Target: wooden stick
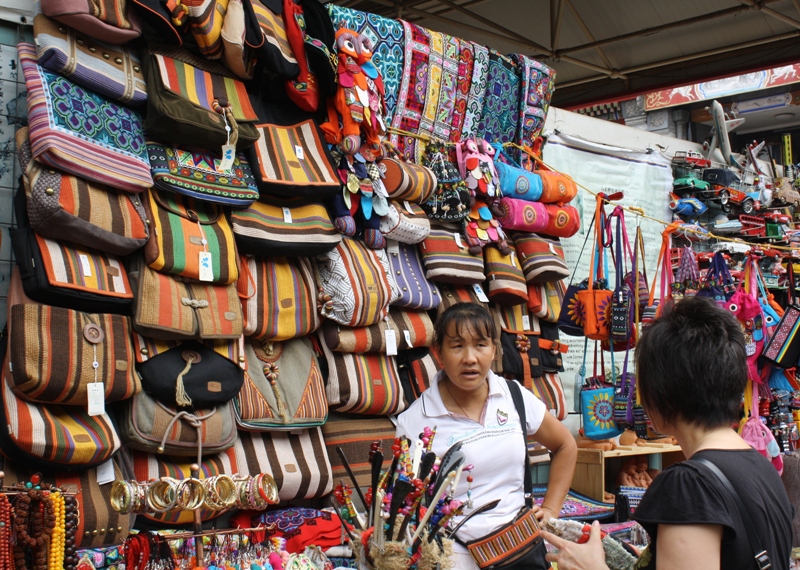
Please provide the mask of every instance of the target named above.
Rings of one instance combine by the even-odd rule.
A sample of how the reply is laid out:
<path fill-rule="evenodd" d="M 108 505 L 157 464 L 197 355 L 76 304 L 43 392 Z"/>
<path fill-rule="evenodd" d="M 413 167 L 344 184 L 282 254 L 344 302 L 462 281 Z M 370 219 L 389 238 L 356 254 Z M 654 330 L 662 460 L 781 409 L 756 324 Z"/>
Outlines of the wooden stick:
<path fill-rule="evenodd" d="M 447 474 L 444 482 L 440 487 L 436 494 L 433 498 L 424 516 L 417 526 L 417 528 L 412 538 L 412 545 L 416 542 L 425 526 L 432 515 L 438 502 L 455 476 L 455 472 L 452 471 Z"/>

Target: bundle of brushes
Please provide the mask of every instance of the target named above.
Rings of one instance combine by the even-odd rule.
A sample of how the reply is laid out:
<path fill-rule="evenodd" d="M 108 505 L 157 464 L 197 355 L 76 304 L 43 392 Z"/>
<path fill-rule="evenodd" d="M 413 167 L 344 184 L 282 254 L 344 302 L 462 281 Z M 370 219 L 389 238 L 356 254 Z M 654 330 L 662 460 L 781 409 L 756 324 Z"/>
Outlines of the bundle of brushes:
<path fill-rule="evenodd" d="M 606 564 L 610 570 L 632 570 L 637 561 L 636 557 L 627 550 L 623 544 L 603 531 L 602 535 L 602 542 L 605 553 Z M 551 518 L 543 523 L 546 530 L 566 540 L 581 544 L 589 540 L 591 528 L 590 524 L 575 521 L 555 519 Z"/>
<path fill-rule="evenodd" d="M 453 497 L 463 472 L 472 468 L 464 464 L 463 454 L 456 449 L 451 449 L 440 459 L 431 451 L 435 429 L 426 428 L 414 445 L 406 438 L 396 438 L 391 448 L 392 460 L 388 471 L 383 471 L 384 453 L 379 441 L 372 444 L 369 458 L 372 468 L 370 488 L 363 494 L 340 447 L 337 451 L 353 486 L 340 482 L 334 490 L 335 506 L 343 519 L 353 526 L 355 533 L 346 528 L 351 540 L 351 546 L 361 566 L 381 570 L 427 570 L 451 568 L 452 541 L 446 537 L 448 526 L 454 518 L 462 514 L 465 504 Z M 366 512 L 360 512 L 354 500 L 354 493 L 366 507 Z"/>

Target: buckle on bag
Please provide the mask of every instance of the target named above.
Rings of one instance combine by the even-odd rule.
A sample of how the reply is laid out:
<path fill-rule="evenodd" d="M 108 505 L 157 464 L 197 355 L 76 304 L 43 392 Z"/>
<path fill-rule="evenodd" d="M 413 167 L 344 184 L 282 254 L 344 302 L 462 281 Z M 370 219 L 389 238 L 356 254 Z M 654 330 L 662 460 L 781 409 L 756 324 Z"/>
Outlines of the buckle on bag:
<path fill-rule="evenodd" d="M 768 554 L 766 550 L 764 550 L 757 554 L 756 553 L 755 559 L 757 563 L 760 570 L 767 570 L 773 568 Z"/>

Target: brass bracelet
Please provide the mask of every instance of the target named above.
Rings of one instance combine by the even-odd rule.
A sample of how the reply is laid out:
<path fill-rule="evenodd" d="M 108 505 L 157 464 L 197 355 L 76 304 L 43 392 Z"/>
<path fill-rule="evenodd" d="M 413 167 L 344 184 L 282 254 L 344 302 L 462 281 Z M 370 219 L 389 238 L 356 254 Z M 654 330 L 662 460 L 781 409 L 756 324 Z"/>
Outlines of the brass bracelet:
<path fill-rule="evenodd" d="M 132 512 L 139 514 L 143 514 L 148 512 L 147 495 L 147 490 L 149 487 L 150 482 L 131 482 L 131 490 L 133 498 L 132 501 Z"/>
<path fill-rule="evenodd" d="M 115 480 L 112 484 L 109 501 L 112 508 L 121 514 L 130 514 L 132 505 L 131 498 L 131 492 L 129 484 L 127 481 Z"/>
<path fill-rule="evenodd" d="M 277 484 L 273 477 L 268 472 L 259 474 L 257 483 L 259 486 L 259 494 L 264 497 L 267 503 L 273 505 L 279 503 L 279 492 Z"/>
<path fill-rule="evenodd" d="M 232 478 L 226 475 L 219 475 L 203 480 L 206 493 L 205 506 L 210 509 L 215 510 L 222 510 L 233 506 L 236 502 L 236 496 L 237 488 Z"/>
<path fill-rule="evenodd" d="M 178 480 L 170 477 L 161 477 L 160 479 L 150 484 L 146 492 L 146 501 L 150 511 L 157 512 L 166 512 L 174 509 L 177 498 Z"/>
<path fill-rule="evenodd" d="M 205 488 L 200 480 L 192 477 L 180 481 L 178 486 L 177 495 L 177 506 L 183 510 L 195 510 L 201 507 L 205 501 Z"/>

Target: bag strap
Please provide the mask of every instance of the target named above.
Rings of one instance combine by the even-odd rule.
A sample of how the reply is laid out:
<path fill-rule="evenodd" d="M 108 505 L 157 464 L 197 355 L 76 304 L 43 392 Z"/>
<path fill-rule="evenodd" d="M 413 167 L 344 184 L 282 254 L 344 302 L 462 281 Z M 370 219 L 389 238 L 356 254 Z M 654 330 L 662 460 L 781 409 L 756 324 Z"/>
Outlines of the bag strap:
<path fill-rule="evenodd" d="M 795 298 L 796 293 L 794 277 L 794 262 L 790 259 L 787 269 L 788 273 L 788 284 L 789 286 L 787 295 L 787 299 L 789 306 L 797 303 L 796 296 Z"/>
<path fill-rule="evenodd" d="M 524 489 L 525 503 L 527 507 L 533 508 L 533 487 L 530 460 L 527 448 L 527 423 L 524 402 L 520 386 L 516 381 L 507 379 L 507 381 L 517 413 L 519 417 L 524 440 L 525 452 L 524 477 Z"/>
<path fill-rule="evenodd" d="M 586 235 L 577 260 L 570 279 L 569 285 L 572 285 L 574 282 L 575 275 L 577 271 L 580 260 L 583 254 L 589 238 L 592 234 L 592 232 L 594 225 L 594 217 L 590 220 L 590 225 L 586 231 Z"/>
<path fill-rule="evenodd" d="M 752 551 L 757 570 L 769 570 L 772 566 L 767 549 L 758 549 L 756 539 L 761 542 L 757 529 L 750 518 L 746 514 L 746 510 L 739 495 L 723 472 L 712 462 L 704 458 L 693 458 L 688 461 L 696 465 L 701 465 L 715 476 L 732 499 L 732 503 L 737 514 L 746 530 L 746 534 Z"/>

